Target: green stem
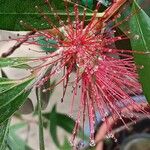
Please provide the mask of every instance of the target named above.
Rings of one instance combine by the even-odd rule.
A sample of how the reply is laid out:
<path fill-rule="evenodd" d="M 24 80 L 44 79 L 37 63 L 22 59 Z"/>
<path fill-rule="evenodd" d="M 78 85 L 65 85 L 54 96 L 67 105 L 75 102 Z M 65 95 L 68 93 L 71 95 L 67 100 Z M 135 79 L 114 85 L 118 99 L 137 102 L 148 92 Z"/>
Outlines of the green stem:
<path fill-rule="evenodd" d="M 39 124 L 39 144 L 40 150 L 45 150 L 44 139 L 44 134 L 43 130 L 44 126 L 43 128 L 43 123 L 41 109 L 41 99 L 39 93 L 39 89 L 38 88 L 36 89 L 37 101 L 38 114 Z"/>

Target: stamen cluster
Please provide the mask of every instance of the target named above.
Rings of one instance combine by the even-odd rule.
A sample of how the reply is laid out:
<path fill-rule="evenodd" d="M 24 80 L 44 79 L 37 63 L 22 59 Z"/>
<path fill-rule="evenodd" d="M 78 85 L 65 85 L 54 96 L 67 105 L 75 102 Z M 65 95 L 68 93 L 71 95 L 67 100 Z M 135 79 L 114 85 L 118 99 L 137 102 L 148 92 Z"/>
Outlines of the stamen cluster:
<path fill-rule="evenodd" d="M 108 30 L 107 28 L 107 24 L 102 24 L 103 20 L 98 18 L 97 17 L 98 10 L 99 4 L 94 12 L 92 17 L 88 24 L 86 22 L 86 8 L 83 12 L 82 18 L 80 17 L 79 12 L 78 5 L 75 3 L 74 8 L 75 20 L 72 22 L 67 5 L 66 6 L 66 12 L 68 15 L 67 25 L 59 18 L 59 21 L 62 23 L 60 29 L 53 25 L 54 29 L 59 34 L 55 35 L 47 31 L 42 31 L 38 33 L 46 38 L 44 39 L 50 39 L 55 41 L 55 44 L 50 45 L 58 50 L 52 53 L 48 53 L 47 56 L 36 59 L 35 61 L 39 60 L 44 63 L 40 65 L 34 70 L 40 70 L 45 67 L 52 66 L 52 70 L 50 74 L 45 77 L 37 83 L 37 87 L 43 85 L 49 78 L 53 78 L 63 70 L 64 73 L 61 79 L 55 84 L 57 85 L 63 82 L 64 87 L 62 101 L 63 101 L 69 81 L 69 77 L 74 73 L 76 74 L 75 80 L 71 83 L 74 88 L 73 91 L 71 111 L 75 102 L 76 104 L 75 97 L 80 89 L 80 104 L 72 139 L 74 141 L 80 123 L 83 122 L 83 128 L 84 124 L 86 115 L 88 115 L 89 120 L 90 132 L 90 139 L 92 144 L 94 140 L 95 126 L 96 117 L 95 115 L 96 111 L 98 111 L 103 121 L 107 122 L 109 124 L 107 120 L 108 114 L 114 115 L 114 119 L 117 118 L 121 119 L 124 124 L 123 116 L 127 116 L 129 118 L 137 118 L 137 116 L 130 116 L 132 111 L 139 111 L 143 113 L 146 113 L 137 102 L 135 102 L 131 96 L 135 96 L 142 93 L 141 86 L 138 80 L 138 76 L 135 63 L 134 62 L 131 50 L 122 50 L 115 48 L 114 43 L 117 41 L 121 41 L 127 38 L 123 36 L 119 36 L 115 37 L 114 34 L 115 31 L 113 27 Z M 51 24 L 51 21 L 45 16 L 44 18 Z M 127 112 L 122 111 L 124 107 L 127 108 Z M 54 87 L 50 87 L 43 92 L 50 90 Z M 102 23 L 101 29 L 96 27 Z M 57 13 L 54 14 L 58 17 Z M 132 105 L 132 108 L 128 107 Z M 108 128 L 108 133 L 110 130 Z"/>

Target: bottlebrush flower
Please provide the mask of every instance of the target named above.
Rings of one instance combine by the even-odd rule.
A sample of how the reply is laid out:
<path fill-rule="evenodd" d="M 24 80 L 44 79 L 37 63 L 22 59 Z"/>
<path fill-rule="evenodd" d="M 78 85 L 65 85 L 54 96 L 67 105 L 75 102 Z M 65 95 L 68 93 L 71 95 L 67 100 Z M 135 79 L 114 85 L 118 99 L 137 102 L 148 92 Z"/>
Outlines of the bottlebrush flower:
<path fill-rule="evenodd" d="M 43 73 L 48 67 L 52 66 L 52 70 L 50 74 L 38 81 L 36 87 L 43 85 L 49 78 L 53 78 L 63 70 L 63 75 L 61 79 L 57 82 L 55 86 L 63 82 L 63 91 L 62 102 L 63 100 L 69 83 L 69 79 L 72 73 L 76 73 L 76 76 L 71 84 L 74 87 L 72 97 L 71 111 L 75 102 L 76 103 L 75 98 L 80 89 L 80 104 L 75 127 L 73 133 L 72 141 L 74 141 L 76 135 L 79 127 L 79 124 L 83 123 L 83 129 L 84 127 L 85 118 L 87 115 L 89 119 L 90 133 L 90 137 L 91 145 L 94 145 L 94 141 L 95 125 L 96 119 L 95 112 L 98 111 L 103 121 L 109 123 L 107 120 L 108 112 L 115 118 L 121 119 L 124 124 L 125 124 L 123 117 L 127 117 L 131 119 L 133 118 L 131 117 L 138 118 L 131 112 L 136 111 L 147 114 L 147 112 L 130 96 L 132 95 L 136 96 L 142 93 L 141 85 L 138 80 L 138 76 L 135 63 L 131 54 L 133 50 L 122 50 L 114 48 L 114 42 L 126 39 L 124 36 L 119 36 L 115 37 L 111 35 L 116 31 L 112 28 L 107 29 L 107 24 L 103 23 L 103 19 L 97 17 L 99 7 L 99 3 L 96 9 L 93 14 L 89 23 L 88 24 L 85 22 L 86 14 L 86 9 L 84 9 L 82 18 L 80 17 L 79 12 L 78 5 L 75 3 L 74 8 L 75 19 L 73 22 L 71 19 L 68 8 L 65 2 L 66 8 L 66 12 L 68 16 L 67 22 L 69 23 L 65 24 L 55 12 L 55 15 L 61 23 L 60 28 L 57 28 L 45 14 L 41 12 L 41 14 L 50 25 L 52 25 L 56 34 L 48 31 L 38 31 L 34 37 L 44 36 L 46 41 L 50 39 L 55 41 L 55 44 L 52 44 L 49 46 L 58 49 L 54 52 L 46 54 L 48 55 L 33 60 L 34 62 L 38 61 L 42 61 L 42 64 L 34 68 L 34 72 L 40 77 L 41 77 Z M 34 36 L 30 36 L 28 43 L 35 44 L 39 45 L 37 41 L 29 41 Z M 48 89 L 44 89 L 43 93 L 51 89 L 54 87 L 49 87 Z M 122 111 L 124 107 L 127 108 L 127 112 Z M 112 131 L 108 128 L 108 133 Z"/>

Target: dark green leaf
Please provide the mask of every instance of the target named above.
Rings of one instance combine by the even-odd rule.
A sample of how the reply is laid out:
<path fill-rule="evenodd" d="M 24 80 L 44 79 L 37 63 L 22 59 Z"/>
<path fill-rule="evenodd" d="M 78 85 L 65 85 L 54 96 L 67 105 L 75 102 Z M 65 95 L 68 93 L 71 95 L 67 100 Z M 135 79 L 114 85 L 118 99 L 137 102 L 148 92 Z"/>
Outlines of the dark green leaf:
<path fill-rule="evenodd" d="M 14 31 L 21 30 L 30 30 L 32 29 L 27 29 L 27 27 L 24 27 L 19 24 L 20 20 L 22 20 L 25 22 L 26 22 L 35 28 L 40 29 L 47 29 L 51 27 L 44 19 L 40 14 L 35 8 L 35 6 L 39 6 L 42 11 L 42 13 L 44 13 L 49 17 L 51 21 L 58 25 L 59 24 L 58 20 L 53 16 L 54 12 L 51 12 L 50 8 L 44 2 L 44 0 L 23 0 L 25 1 L 15 0 L 11 1 L 5 0 L 0 0 L 0 29 L 9 30 L 16 30 Z M 58 12 L 57 12 L 61 17 L 64 21 L 65 20 L 67 15 L 65 11 L 64 1 L 62 0 L 51 0 L 50 2 L 53 7 L 55 6 L 55 7 Z M 71 3 L 69 3 L 69 8 L 70 6 L 72 11 L 73 9 L 73 4 Z M 84 9 L 81 6 L 82 10 Z M 73 15 L 75 14 L 70 14 Z"/>
<path fill-rule="evenodd" d="M 5 91 L 0 93 L 0 109 L 11 102 L 17 97 L 23 93 L 24 88 L 28 85 L 30 81 L 28 81 L 28 80 L 23 82 L 21 81 L 22 82 L 18 81 L 19 82 L 21 83 L 15 85 L 9 89 Z"/>
<path fill-rule="evenodd" d="M 50 121 L 50 133 L 54 141 L 57 146 L 60 146 L 58 141 L 57 132 L 57 126 L 61 127 L 62 128 L 69 133 L 72 133 L 75 123 L 75 121 L 71 118 L 63 114 L 56 112 L 56 107 L 55 105 L 50 113 L 44 113 L 43 116 Z"/>
<path fill-rule="evenodd" d="M 19 108 L 23 103 L 26 99 L 29 93 L 24 93 L 18 96 L 18 97 L 13 100 L 15 101 L 13 101 L 8 104 L 4 106 L 0 109 L 1 114 L 0 115 L 0 123 L 1 123 L 7 119 L 12 115 L 13 115 L 13 113 L 19 109 Z"/>
<path fill-rule="evenodd" d="M 144 93 L 144 94 L 149 102 L 150 100 L 150 94 L 149 90 L 150 78 L 150 54 L 147 53 L 150 53 L 150 18 L 140 7 L 137 3 L 138 2 L 134 1 L 132 7 L 128 7 L 128 8 L 121 16 L 123 17 L 120 19 L 125 19 L 131 14 L 133 14 L 130 19 L 124 22 L 119 26 L 122 31 L 125 32 L 126 32 L 127 28 L 129 28 L 132 36 L 134 36 L 134 37 L 130 39 L 132 48 L 134 51 L 145 52 L 145 54 L 134 54 L 135 61 L 137 65 L 142 67 L 143 65 L 143 69 L 140 69 L 138 70 L 140 78 L 140 81 L 142 85 Z"/>
<path fill-rule="evenodd" d="M 0 93 L 0 122 L 1 123 L 6 120 L 16 111 L 23 105 L 27 98 L 30 92 L 31 91 L 26 91 L 24 90 L 33 79 L 34 78 L 29 78 L 31 79 L 28 79 L 19 83 L 20 84 L 16 84 L 12 87 L 11 88 Z"/>
<path fill-rule="evenodd" d="M 143 10 L 144 10 L 146 14 L 150 16 L 150 8 L 149 10 L 150 1 L 148 0 L 143 0 L 145 1 L 141 0 L 136 1 L 138 2 L 139 6 L 141 6 Z"/>
<path fill-rule="evenodd" d="M 43 115 L 46 119 L 50 120 L 50 123 L 53 119 L 54 114 L 56 116 L 55 120 L 56 122 L 57 120 L 56 125 L 62 128 L 67 131 L 67 132 L 72 133 L 73 127 L 74 129 L 75 121 L 74 120 L 66 115 L 56 112 L 56 106 L 55 106 L 52 111 L 53 112 L 48 113 L 44 113 Z"/>
<path fill-rule="evenodd" d="M 51 117 L 54 113 L 56 116 L 55 120 L 57 120 L 57 126 L 61 127 L 62 128 L 69 133 L 72 133 L 73 127 L 74 129 L 75 121 L 73 119 L 64 114 L 59 113 L 54 111 L 54 108 L 53 111 L 49 113 L 44 113 L 43 115 L 45 118 L 50 120 L 51 122 Z"/>
<path fill-rule="evenodd" d="M 93 0 L 82 0 L 82 4 L 89 7 L 91 10 L 93 7 Z"/>
<path fill-rule="evenodd" d="M 129 22 L 130 28 L 133 35 L 135 35 L 135 39 L 131 39 L 131 43 L 133 51 L 134 50 L 141 51 L 146 53 L 150 53 L 150 19 L 148 15 L 142 10 L 140 10 L 140 12 L 134 15 L 130 21 Z M 150 83 L 150 55 L 148 54 L 142 55 L 141 53 L 140 55 L 136 54 L 135 55 L 135 60 L 137 64 L 144 67 L 143 69 L 139 69 L 140 80 L 143 86 L 143 90 L 145 95 L 146 96 L 148 101 L 150 101 L 150 91 L 149 93 L 150 85 L 149 87 Z M 135 10 L 140 9 L 137 3 L 135 2 L 132 7 L 132 12 L 135 12 Z M 136 40 L 136 37 L 140 37 L 138 38 Z"/>
<path fill-rule="evenodd" d="M 131 39 L 131 43 L 133 51 L 134 50 L 141 51 L 147 53 L 149 53 L 150 51 L 150 19 L 148 15 L 142 10 L 138 11 L 129 21 L 129 25 L 131 30 L 132 36 L 133 34 L 135 38 Z M 144 67 L 143 69 L 139 69 L 140 80 L 142 84 L 144 93 L 148 101 L 150 101 L 150 94 L 149 90 L 150 80 L 150 55 L 148 54 L 135 54 L 134 57 L 137 65 L 143 66 Z M 138 10 L 140 9 L 140 8 L 136 2 L 134 2 L 132 8 L 131 13 L 133 13 Z"/>
<path fill-rule="evenodd" d="M 63 114 L 59 113 L 57 113 L 57 125 L 62 128 L 66 131 L 70 133 L 72 133 L 73 127 L 74 129 L 75 121 L 73 119 Z"/>
<path fill-rule="evenodd" d="M 0 27 L 1 29 L 10 30 L 25 30 L 19 23 L 20 20 L 25 20 L 25 21 L 37 26 L 37 27 L 41 25 L 42 24 L 42 20 L 39 18 L 41 18 L 38 12 L 36 11 L 35 6 L 37 5 L 42 6 L 46 6 L 43 0 L 27 0 L 23 1 L 17 0 L 10 1 L 6 0 L 1 0 L 0 4 Z M 44 27 L 48 27 L 47 24 L 44 24 Z"/>

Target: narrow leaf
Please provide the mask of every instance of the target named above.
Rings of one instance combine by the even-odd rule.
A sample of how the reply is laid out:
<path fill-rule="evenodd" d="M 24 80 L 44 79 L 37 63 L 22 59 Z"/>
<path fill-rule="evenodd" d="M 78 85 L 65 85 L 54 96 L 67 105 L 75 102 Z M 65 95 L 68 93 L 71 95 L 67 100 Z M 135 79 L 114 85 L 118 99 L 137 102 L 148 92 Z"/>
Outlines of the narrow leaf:
<path fill-rule="evenodd" d="M 18 84 L 16 84 L 12 87 L 9 89 L 5 91 L 0 93 L 0 109 L 4 106 L 8 104 L 14 100 L 16 98 L 22 94 L 24 89 L 30 82 L 30 80 L 25 80 L 24 82 L 20 81 L 22 82 Z M 20 82 L 19 80 L 18 82 Z"/>
<path fill-rule="evenodd" d="M 32 78 L 30 79 L 29 79 L 19 84 L 17 89 L 17 86 L 15 86 L 5 91 L 1 93 L 0 94 L 0 113 L 1 111 L 0 116 L 0 123 L 4 122 L 6 120 L 15 112 L 23 105 L 27 98 L 30 92 L 31 91 L 24 91 L 24 88 L 34 79 Z M 17 90 L 18 92 L 18 93 L 16 92 Z"/>
<path fill-rule="evenodd" d="M 7 67 L 21 68 L 24 69 L 30 69 L 31 67 L 27 64 L 30 59 L 31 58 L 19 57 L 14 57 L 10 58 L 0 58 L 0 68 Z"/>
<path fill-rule="evenodd" d="M 12 149 L 13 150 L 32 150 L 27 144 L 27 143 L 20 138 L 17 134 L 17 132 L 18 130 L 23 128 L 26 127 L 26 123 L 17 123 L 19 124 L 15 124 L 11 126 L 10 125 L 9 135 L 7 141 L 7 143 L 8 147 Z"/>
<path fill-rule="evenodd" d="M 7 120 L 0 125 L 0 150 L 1 150 L 5 149 L 6 145 L 5 146 L 5 141 L 6 141 L 9 129 L 9 119 Z"/>
<path fill-rule="evenodd" d="M 57 113 L 57 125 L 62 128 L 66 131 L 70 133 L 72 133 L 75 123 L 75 121 L 71 118 L 63 114 L 59 113 Z"/>
<path fill-rule="evenodd" d="M 16 81 L 10 80 L 6 78 L 0 78 L 0 93 L 1 93 L 13 87 L 16 83 Z"/>

